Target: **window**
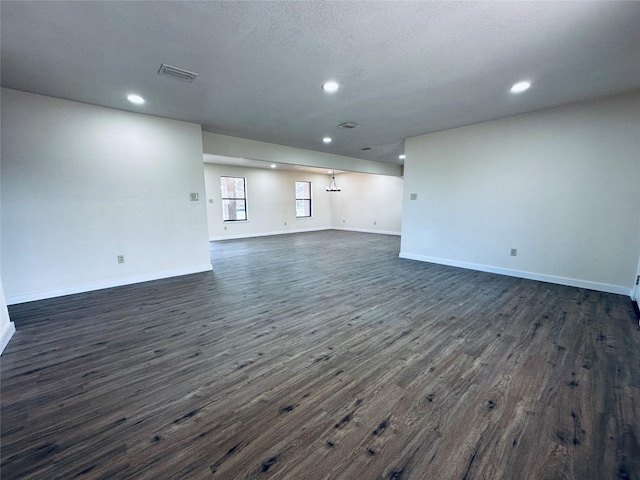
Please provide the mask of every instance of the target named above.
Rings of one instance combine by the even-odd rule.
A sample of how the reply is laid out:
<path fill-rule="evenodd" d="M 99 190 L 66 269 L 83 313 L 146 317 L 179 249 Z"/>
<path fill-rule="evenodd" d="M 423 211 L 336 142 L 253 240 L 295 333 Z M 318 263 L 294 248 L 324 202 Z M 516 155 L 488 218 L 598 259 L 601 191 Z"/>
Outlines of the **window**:
<path fill-rule="evenodd" d="M 247 220 L 246 197 L 245 177 L 227 177 L 223 176 L 221 179 L 222 205 L 223 209 L 223 221 L 242 221 Z"/>
<path fill-rule="evenodd" d="M 311 182 L 306 182 L 295 182 L 296 198 L 296 217 L 311 217 Z"/>

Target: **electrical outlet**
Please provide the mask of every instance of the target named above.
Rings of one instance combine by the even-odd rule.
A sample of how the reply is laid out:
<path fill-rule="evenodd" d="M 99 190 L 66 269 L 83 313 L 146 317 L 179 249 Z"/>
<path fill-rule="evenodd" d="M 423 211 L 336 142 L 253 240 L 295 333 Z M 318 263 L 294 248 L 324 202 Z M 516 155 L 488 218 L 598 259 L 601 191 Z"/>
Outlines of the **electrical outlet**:
<path fill-rule="evenodd" d="M 411 193 L 410 196 L 410 200 L 417 200 L 417 193 Z"/>
<path fill-rule="evenodd" d="M 118 255 L 117 258 L 118 263 L 121 264 L 125 263 L 124 255 Z"/>
<path fill-rule="evenodd" d="M 510 251 L 510 256 L 517 256 L 517 249 L 513 248 Z"/>
<path fill-rule="evenodd" d="M 378 224 L 377 223 L 375 220 L 373 223 L 374 226 Z"/>
<path fill-rule="evenodd" d="M 224 226 L 224 230 L 226 231 L 227 230 L 227 226 Z"/>
<path fill-rule="evenodd" d="M 209 203 L 213 203 L 213 199 L 209 199 L 209 201 L 208 199 Z"/>
<path fill-rule="evenodd" d="M 286 220 L 284 223 L 285 227 L 287 224 Z"/>
<path fill-rule="evenodd" d="M 347 222 L 343 219 L 342 223 L 343 221 L 343 224 Z"/>

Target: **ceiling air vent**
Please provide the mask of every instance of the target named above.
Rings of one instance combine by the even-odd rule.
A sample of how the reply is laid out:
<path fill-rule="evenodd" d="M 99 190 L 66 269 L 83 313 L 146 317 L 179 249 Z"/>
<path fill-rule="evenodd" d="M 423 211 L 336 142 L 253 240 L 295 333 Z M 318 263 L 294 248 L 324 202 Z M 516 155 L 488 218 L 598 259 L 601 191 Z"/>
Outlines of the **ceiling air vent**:
<path fill-rule="evenodd" d="M 338 127 L 348 129 L 352 129 L 357 127 L 360 125 L 350 122 L 345 122 L 345 123 L 338 125 Z"/>
<path fill-rule="evenodd" d="M 158 74 L 169 76 L 175 78 L 186 81 L 191 82 L 196 78 L 198 74 L 181 69 L 171 66 L 164 64 L 162 64 L 158 72 Z"/>

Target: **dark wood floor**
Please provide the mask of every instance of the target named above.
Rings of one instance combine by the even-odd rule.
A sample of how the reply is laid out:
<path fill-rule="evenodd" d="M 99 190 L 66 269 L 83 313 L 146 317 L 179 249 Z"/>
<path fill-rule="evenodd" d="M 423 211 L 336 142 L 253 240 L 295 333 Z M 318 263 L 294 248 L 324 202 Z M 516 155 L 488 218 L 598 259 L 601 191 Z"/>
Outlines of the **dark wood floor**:
<path fill-rule="evenodd" d="M 359 480 L 458 479 L 640 479 L 640 337 L 629 297 L 620 296 L 399 259 L 399 237 L 332 231 L 212 243 L 213 272 L 14 306 L 9 309 L 18 330 L 1 358 L 1 479 L 133 478 L 138 479 L 355 479 Z"/>

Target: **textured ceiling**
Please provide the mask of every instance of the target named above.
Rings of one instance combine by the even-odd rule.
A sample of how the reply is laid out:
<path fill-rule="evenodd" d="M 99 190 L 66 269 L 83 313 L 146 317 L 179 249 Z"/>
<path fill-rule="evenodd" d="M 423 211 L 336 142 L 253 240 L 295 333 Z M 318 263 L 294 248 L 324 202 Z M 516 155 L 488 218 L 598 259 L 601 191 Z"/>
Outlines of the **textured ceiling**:
<path fill-rule="evenodd" d="M 2 86 L 62 98 L 198 123 L 207 131 L 365 159 L 398 163 L 404 138 L 567 103 L 640 88 L 640 2 L 368 2 L 364 1 L 240 2 L 10 2 L 0 2 Z M 192 84 L 156 74 L 162 62 L 200 74 Z M 533 81 L 532 89 L 521 95 L 509 94 L 509 86 L 523 78 Z M 333 96 L 323 92 L 320 85 L 327 79 L 336 79 L 342 86 Z M 139 108 L 127 102 L 124 96 L 132 91 L 143 96 L 148 102 Z M 350 131 L 336 126 L 347 120 L 361 125 Z M 326 147 L 320 139 L 330 135 L 335 141 Z"/>

